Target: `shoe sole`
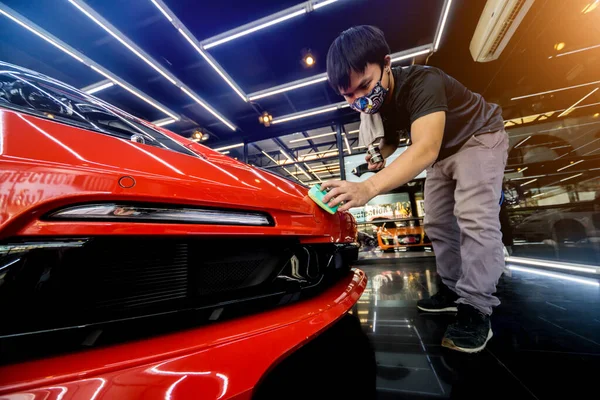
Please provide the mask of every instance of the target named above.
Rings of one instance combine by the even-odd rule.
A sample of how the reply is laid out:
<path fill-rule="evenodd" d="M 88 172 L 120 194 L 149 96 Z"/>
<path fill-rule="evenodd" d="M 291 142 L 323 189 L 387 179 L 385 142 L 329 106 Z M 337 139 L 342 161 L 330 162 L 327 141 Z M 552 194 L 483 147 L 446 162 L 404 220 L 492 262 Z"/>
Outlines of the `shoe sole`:
<path fill-rule="evenodd" d="M 453 313 L 457 313 L 458 311 L 457 307 L 455 306 L 448 307 L 439 309 L 432 309 L 424 308 L 420 306 L 417 305 L 417 308 L 422 311 L 432 313 L 448 313 L 452 312 Z"/>
<path fill-rule="evenodd" d="M 493 337 L 493 333 L 491 327 L 488 333 L 488 334 L 488 335 L 484 344 L 476 348 L 465 348 L 457 346 L 454 343 L 451 339 L 444 338 L 442 342 L 442 346 L 450 349 L 466 353 L 477 353 L 483 350 L 486 346 L 489 340 Z"/>

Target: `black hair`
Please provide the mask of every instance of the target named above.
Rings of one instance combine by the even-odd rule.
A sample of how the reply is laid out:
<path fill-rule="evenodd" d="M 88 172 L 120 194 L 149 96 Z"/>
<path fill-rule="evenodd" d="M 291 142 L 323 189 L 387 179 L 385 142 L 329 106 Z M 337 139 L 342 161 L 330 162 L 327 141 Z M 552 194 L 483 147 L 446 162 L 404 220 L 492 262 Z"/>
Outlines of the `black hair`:
<path fill-rule="evenodd" d="M 385 61 L 385 56 L 390 54 L 390 49 L 385 39 L 383 32 L 377 27 L 366 25 L 361 25 L 350 28 L 340 34 L 334 41 L 330 47 L 327 56 L 327 73 L 329 82 L 336 93 L 340 94 L 340 88 L 347 89 L 350 85 L 350 75 L 352 70 L 358 73 L 363 73 L 369 63 L 374 63 L 379 65 L 383 68 Z"/>

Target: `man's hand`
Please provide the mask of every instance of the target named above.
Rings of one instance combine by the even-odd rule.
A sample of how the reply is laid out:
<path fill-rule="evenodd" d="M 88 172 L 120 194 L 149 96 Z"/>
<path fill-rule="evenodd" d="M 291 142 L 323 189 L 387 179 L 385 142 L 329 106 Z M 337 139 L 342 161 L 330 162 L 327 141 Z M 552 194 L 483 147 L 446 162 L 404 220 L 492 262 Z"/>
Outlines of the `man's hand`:
<path fill-rule="evenodd" d="M 367 162 L 369 172 L 370 171 L 377 171 L 385 167 L 386 162 L 385 158 L 382 162 L 376 163 L 371 163 L 370 160 L 372 156 L 371 155 L 367 153 L 365 157 L 366 162 Z"/>
<path fill-rule="evenodd" d="M 330 207 L 334 207 L 344 201 L 344 204 L 337 209 L 340 211 L 346 211 L 353 207 L 358 207 L 364 205 L 377 194 L 374 189 L 374 186 L 367 181 L 361 182 L 353 182 L 334 180 L 324 182 L 320 185 L 322 189 L 333 188 L 323 199 L 324 203 L 328 204 Z"/>

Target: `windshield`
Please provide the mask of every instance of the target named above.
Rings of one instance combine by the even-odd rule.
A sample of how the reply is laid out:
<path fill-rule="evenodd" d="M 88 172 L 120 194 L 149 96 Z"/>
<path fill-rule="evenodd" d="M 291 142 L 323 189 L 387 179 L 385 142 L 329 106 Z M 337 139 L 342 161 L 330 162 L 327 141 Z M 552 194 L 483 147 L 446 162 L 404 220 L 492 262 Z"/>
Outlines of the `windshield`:
<path fill-rule="evenodd" d="M 36 72 L 6 63 L 0 61 L 0 106 L 30 113 L 41 117 L 129 140 L 136 142 L 172 150 L 189 155 L 196 156 L 196 154 L 154 128 L 150 125 L 103 101 L 65 84 Z"/>

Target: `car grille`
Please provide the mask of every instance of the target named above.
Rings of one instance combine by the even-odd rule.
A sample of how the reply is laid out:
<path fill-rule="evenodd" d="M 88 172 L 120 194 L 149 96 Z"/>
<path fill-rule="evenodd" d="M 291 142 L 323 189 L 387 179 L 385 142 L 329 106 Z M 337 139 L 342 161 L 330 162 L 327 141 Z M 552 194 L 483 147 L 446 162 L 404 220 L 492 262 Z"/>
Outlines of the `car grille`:
<path fill-rule="evenodd" d="M 180 238 L 139 238 L 100 237 L 80 240 L 78 245 L 69 245 L 69 240 L 61 239 L 64 246 L 49 246 L 28 242 L 19 247 L 13 243 L 0 252 L 0 265 L 10 265 L 0 276 L 0 304 L 8 304 L 0 325 L 0 337 L 56 329 L 83 326 L 193 309 L 207 308 L 257 297 L 286 293 L 315 285 L 321 281 L 326 269 L 348 265 L 354 259 L 342 259 L 334 244 L 301 246 L 296 239 L 266 238 L 262 239 L 226 238 L 215 240 Z M 287 273 L 295 256 L 296 272 Z"/>

